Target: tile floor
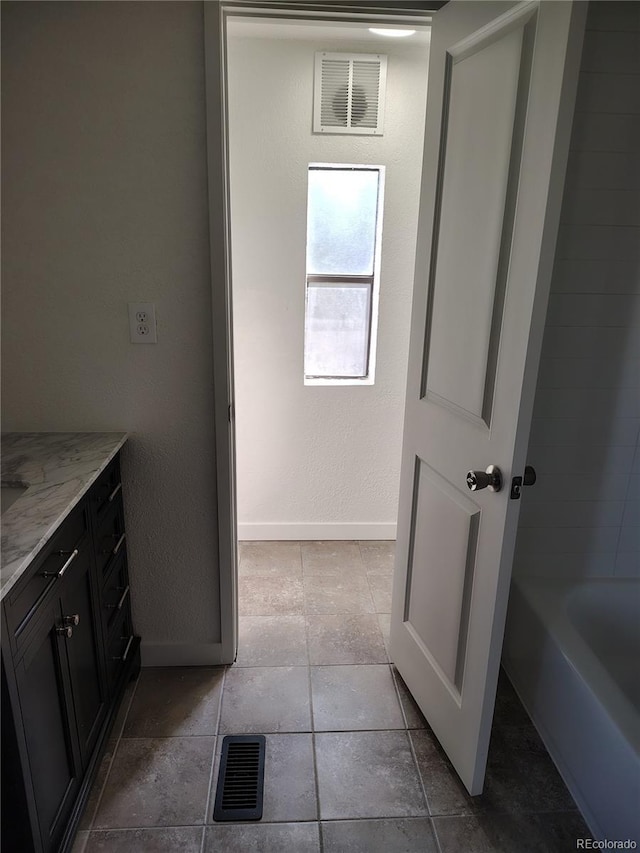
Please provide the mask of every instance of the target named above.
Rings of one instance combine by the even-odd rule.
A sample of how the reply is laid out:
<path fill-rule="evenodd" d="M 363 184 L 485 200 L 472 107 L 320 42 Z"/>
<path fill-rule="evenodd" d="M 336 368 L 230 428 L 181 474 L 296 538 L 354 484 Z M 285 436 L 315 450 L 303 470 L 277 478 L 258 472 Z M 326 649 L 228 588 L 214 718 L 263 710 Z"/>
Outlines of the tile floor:
<path fill-rule="evenodd" d="M 78 834 L 74 853 L 319 853 L 550 853 L 575 850 L 577 837 L 588 837 L 588 831 L 527 716 L 505 677 L 500 681 L 484 795 L 469 798 L 387 656 L 393 542 L 243 542 L 240 549 L 240 638 L 237 664 L 227 668 L 146 669 L 128 689 Z M 264 813 L 261 823 L 222 824 L 211 821 L 221 735 L 252 732 L 267 735 Z"/>

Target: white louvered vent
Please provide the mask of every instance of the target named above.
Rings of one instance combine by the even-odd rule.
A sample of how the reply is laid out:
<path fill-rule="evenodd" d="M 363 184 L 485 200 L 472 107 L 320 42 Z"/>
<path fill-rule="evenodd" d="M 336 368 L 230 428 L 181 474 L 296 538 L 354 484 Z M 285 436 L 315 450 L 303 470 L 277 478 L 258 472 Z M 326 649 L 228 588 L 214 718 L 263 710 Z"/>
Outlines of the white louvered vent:
<path fill-rule="evenodd" d="M 379 54 L 374 55 L 318 52 L 315 56 L 314 103 L 313 132 L 320 133 L 383 135 L 384 104 L 386 83 L 387 57 Z"/>

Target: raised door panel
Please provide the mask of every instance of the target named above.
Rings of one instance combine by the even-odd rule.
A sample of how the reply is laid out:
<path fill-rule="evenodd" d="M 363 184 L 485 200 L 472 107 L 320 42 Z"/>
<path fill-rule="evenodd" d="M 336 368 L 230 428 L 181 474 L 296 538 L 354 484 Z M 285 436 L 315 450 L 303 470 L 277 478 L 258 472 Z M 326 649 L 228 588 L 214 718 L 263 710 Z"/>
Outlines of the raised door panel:
<path fill-rule="evenodd" d="M 477 505 L 424 462 L 416 459 L 416 479 L 414 488 L 416 520 L 412 536 L 404 606 L 406 627 L 425 655 L 456 696 L 460 694 L 464 667 L 470 594 L 473 582 L 480 511 Z"/>
<path fill-rule="evenodd" d="M 430 274 L 432 299 L 425 352 L 426 384 L 423 393 L 489 425 L 511 230 L 511 190 L 517 178 L 524 92 L 529 60 L 528 41 L 523 27 L 480 38 L 470 48 L 463 43 L 448 53 L 445 77 L 439 189 L 436 205 L 436 222 Z"/>
<path fill-rule="evenodd" d="M 66 582 L 61 598 L 63 616 L 71 623 L 77 620 L 79 624 L 71 624 L 72 636 L 65 640 L 68 658 L 80 750 L 83 762 L 86 765 L 100 731 L 100 727 L 107 712 L 107 695 L 103 656 L 101 644 L 102 636 L 94 591 L 90 557 L 87 550 L 81 552 Z"/>
<path fill-rule="evenodd" d="M 56 850 L 74 802 L 81 776 L 81 764 L 76 741 L 64 641 L 55 632 L 60 620 L 59 606 L 57 602 L 49 607 L 16 669 L 16 677 L 30 769 L 42 842 L 45 851 Z"/>

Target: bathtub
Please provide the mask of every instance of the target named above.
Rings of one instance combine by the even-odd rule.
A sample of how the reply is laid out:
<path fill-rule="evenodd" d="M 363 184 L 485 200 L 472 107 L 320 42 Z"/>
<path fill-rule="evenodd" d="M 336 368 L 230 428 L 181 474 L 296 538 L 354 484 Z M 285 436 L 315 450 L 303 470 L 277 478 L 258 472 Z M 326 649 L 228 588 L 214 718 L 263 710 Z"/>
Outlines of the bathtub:
<path fill-rule="evenodd" d="M 596 840 L 633 840 L 640 844 L 640 580 L 622 579 L 575 581 L 530 578 L 513 580 L 511 589 L 502 663 Z"/>

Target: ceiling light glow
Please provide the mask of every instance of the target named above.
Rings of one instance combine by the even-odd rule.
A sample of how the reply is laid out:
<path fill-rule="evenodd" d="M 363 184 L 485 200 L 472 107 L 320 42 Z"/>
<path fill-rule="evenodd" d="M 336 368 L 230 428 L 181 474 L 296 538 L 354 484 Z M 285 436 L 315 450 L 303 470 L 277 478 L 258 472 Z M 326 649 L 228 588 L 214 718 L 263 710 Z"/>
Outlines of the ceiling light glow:
<path fill-rule="evenodd" d="M 375 34 L 390 37 L 395 37 L 397 38 L 410 36 L 415 34 L 416 30 L 395 29 L 373 28 L 369 28 L 369 31 Z"/>

